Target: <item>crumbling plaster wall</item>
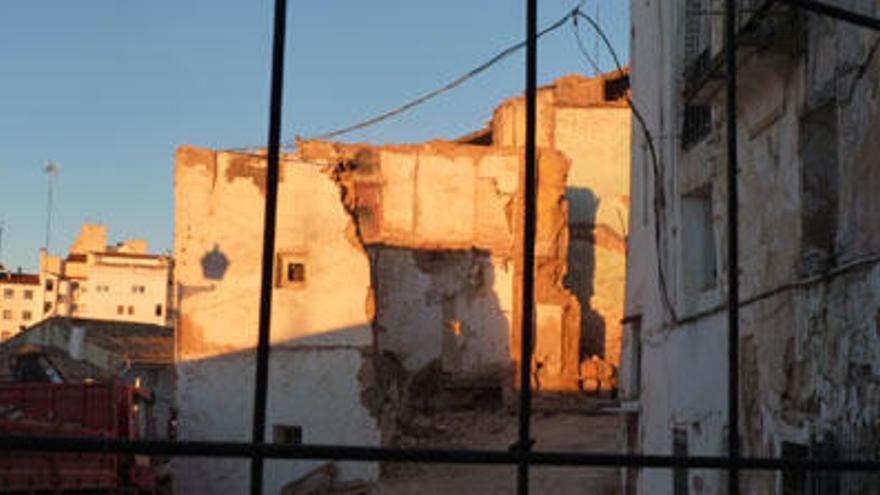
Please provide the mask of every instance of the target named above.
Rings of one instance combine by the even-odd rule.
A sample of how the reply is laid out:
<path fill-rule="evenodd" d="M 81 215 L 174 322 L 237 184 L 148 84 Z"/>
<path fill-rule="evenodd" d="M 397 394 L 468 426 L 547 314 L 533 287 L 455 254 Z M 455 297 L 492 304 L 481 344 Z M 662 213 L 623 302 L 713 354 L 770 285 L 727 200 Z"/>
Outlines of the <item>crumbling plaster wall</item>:
<path fill-rule="evenodd" d="M 439 363 L 440 372 L 459 377 L 492 377 L 510 382 L 510 364 L 517 359 L 515 305 L 521 248 L 522 182 L 521 149 L 491 148 L 439 142 L 416 146 L 377 147 L 303 141 L 296 154 L 282 157 L 276 247 L 279 256 L 291 255 L 305 265 L 305 283 L 293 288 L 278 288 L 279 269 L 273 296 L 269 429 L 276 424 L 301 426 L 306 442 L 375 445 L 394 438 L 395 397 L 383 363 L 374 352 L 392 355 L 410 376 Z M 184 147 L 178 151 L 175 175 L 175 248 L 178 307 L 177 348 L 181 438 L 192 440 L 247 440 L 250 421 L 251 390 L 254 344 L 257 339 L 262 227 L 265 187 L 265 159 L 261 156 Z M 578 301 L 563 288 L 567 242 L 565 184 L 570 162 L 558 153 L 542 150 L 539 160 L 538 294 L 540 382 L 549 387 L 577 387 Z M 178 461 L 176 485 L 183 490 L 210 491 L 245 478 L 246 461 Z M 310 463 L 290 463 L 270 470 L 266 487 L 279 487 L 315 467 Z M 376 476 L 375 464 L 342 464 L 341 479 L 372 479 Z M 313 400 L 319 386 L 321 401 Z"/>
<path fill-rule="evenodd" d="M 626 262 L 625 251 L 629 205 L 631 113 L 625 99 L 606 101 L 604 87 L 606 78 L 617 77 L 617 72 L 590 79 L 575 75 L 564 77 L 539 90 L 538 97 L 537 140 L 538 146 L 556 150 L 572 162 L 566 183 L 566 196 L 569 207 L 569 230 L 568 271 L 564 284 L 578 296 L 581 307 L 582 337 L 581 359 L 597 356 L 614 367 L 619 365 L 620 357 Z M 520 97 L 508 100 L 496 110 L 492 123 L 494 143 L 499 146 L 525 146 L 525 100 Z"/>
<path fill-rule="evenodd" d="M 744 455 L 780 456 L 782 442 L 803 443 L 832 439 L 841 452 L 875 458 L 880 416 L 878 306 L 878 280 L 877 196 L 878 116 L 876 100 L 878 77 L 876 63 L 865 64 L 874 38 L 851 28 L 810 17 L 806 55 L 753 54 L 740 67 L 739 145 L 741 302 L 740 425 Z M 673 427 L 687 430 L 690 454 L 723 454 L 726 425 L 726 262 L 726 197 L 722 105 L 715 98 L 713 131 L 704 142 L 685 153 L 677 140 L 664 138 L 678 133 L 682 66 L 675 26 L 681 26 L 681 13 L 674 5 L 653 1 L 633 3 L 633 96 L 657 141 L 665 196 L 655 216 L 655 183 L 643 136 L 634 128 L 632 187 L 626 315 L 640 317 L 640 384 L 624 394 L 637 400 L 628 405 L 640 413 L 639 444 L 643 454 L 670 454 Z M 830 98 L 836 101 L 839 142 L 830 143 L 832 134 L 813 136 L 823 146 L 836 145 L 838 178 L 836 230 L 828 229 L 834 246 L 832 266 L 818 273 L 802 274 L 804 207 L 815 199 L 803 190 L 803 155 L 807 149 L 802 118 L 811 109 Z M 681 279 L 684 264 L 680 196 L 707 184 L 711 187 L 718 272 L 716 287 L 698 294 L 687 293 Z M 642 470 L 639 493 L 672 493 L 672 472 Z M 743 488 L 749 493 L 779 493 L 781 478 L 775 473 L 746 473 Z M 718 473 L 690 470 L 690 488 L 697 493 L 718 493 L 724 480 Z M 663 306 L 657 267 L 659 257 L 680 323 L 673 324 Z M 661 253 L 657 253 L 654 228 L 661 228 Z M 639 372 L 630 358 L 623 374 Z"/>
<path fill-rule="evenodd" d="M 177 332 L 179 430 L 182 440 L 250 440 L 254 360 L 253 349 L 257 340 L 263 214 L 265 195 L 265 161 L 262 157 L 184 147 L 178 151 L 175 173 L 175 255 L 179 318 Z M 273 424 L 300 425 L 306 442 L 377 446 L 381 440 L 376 420 L 361 400 L 360 373 L 371 366 L 370 271 L 366 252 L 349 234 L 350 218 L 339 199 L 339 191 L 321 168 L 284 157 L 281 166 L 276 247 L 277 253 L 295 255 L 305 264 L 306 280 L 302 287 L 273 289 L 272 352 L 270 359 L 270 398 L 266 437 L 271 440 Z M 243 460 L 203 461 L 181 460 L 176 463 L 175 488 L 185 493 L 246 491 L 248 462 Z M 279 492 L 282 486 L 314 469 L 313 462 L 273 463 L 267 471 L 266 492 Z M 378 473 L 375 463 L 341 463 L 340 479 L 374 479 Z"/>
<path fill-rule="evenodd" d="M 301 141 L 298 153 L 304 160 L 337 166 L 336 176 L 343 191 L 343 199 L 356 221 L 360 238 L 370 251 L 377 297 L 376 316 L 379 349 L 393 352 L 411 373 L 439 359 L 443 370 L 459 377 L 491 376 L 505 373 L 518 358 L 518 285 L 521 257 L 522 151 L 516 148 L 474 146 L 444 142 L 415 145 L 377 147 Z M 539 159 L 537 262 L 538 340 L 536 357 L 543 369 L 535 383 L 551 389 L 574 389 L 578 388 L 579 307 L 576 299 L 563 288 L 568 237 L 565 184 L 570 162 L 558 153 L 544 149 Z"/>

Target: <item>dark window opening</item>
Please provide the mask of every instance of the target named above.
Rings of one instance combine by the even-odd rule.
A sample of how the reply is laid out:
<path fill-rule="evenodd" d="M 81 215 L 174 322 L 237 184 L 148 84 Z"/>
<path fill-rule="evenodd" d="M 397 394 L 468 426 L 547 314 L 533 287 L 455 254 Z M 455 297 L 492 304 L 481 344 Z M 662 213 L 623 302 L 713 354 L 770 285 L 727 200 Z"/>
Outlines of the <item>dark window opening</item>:
<path fill-rule="evenodd" d="M 302 427 L 297 425 L 289 425 L 277 424 L 273 426 L 273 442 L 277 444 L 288 445 L 298 445 L 302 444 Z"/>
<path fill-rule="evenodd" d="M 802 495 L 806 494 L 807 482 L 806 472 L 802 470 L 789 468 L 782 471 L 782 495 Z M 789 442 L 782 442 L 781 455 L 784 460 L 806 460 L 809 456 L 809 451 L 808 446 Z"/>
<path fill-rule="evenodd" d="M 688 457 L 688 443 L 687 430 L 682 428 L 675 428 L 673 431 L 673 438 L 672 455 L 677 458 L 684 458 Z M 674 495 L 688 495 L 688 469 L 676 467 L 673 472 L 673 491 Z"/>
<path fill-rule="evenodd" d="M 685 289 L 689 294 L 694 294 L 714 288 L 717 284 L 717 250 L 715 236 L 711 185 L 706 185 L 683 196 L 682 201 L 683 268 Z"/>
<path fill-rule="evenodd" d="M 626 97 L 630 88 L 630 76 L 626 74 L 619 77 L 608 79 L 604 81 L 604 97 L 605 101 L 615 101 L 623 99 Z"/>
<path fill-rule="evenodd" d="M 163 312 L 163 308 L 161 304 L 157 304 L 155 308 L 155 316 L 162 316 Z"/>
<path fill-rule="evenodd" d="M 279 254 L 277 259 L 276 278 L 276 288 L 301 288 L 305 286 L 306 280 L 306 265 L 304 256 L 300 254 Z"/>
<path fill-rule="evenodd" d="M 686 149 L 698 143 L 708 136 L 711 130 L 711 108 L 707 105 L 693 105 L 685 104 L 682 134 L 682 147 Z"/>
<path fill-rule="evenodd" d="M 836 101 L 831 101 L 805 114 L 801 120 L 800 133 L 802 166 L 801 175 L 802 232 L 800 270 L 803 275 L 811 275 L 831 268 L 834 264 L 838 209 L 838 115 Z"/>
<path fill-rule="evenodd" d="M 302 263 L 288 263 L 286 269 L 286 277 L 288 282 L 305 282 L 305 265 Z"/>
<path fill-rule="evenodd" d="M 52 291 L 54 290 L 54 282 L 52 279 L 48 279 L 47 281 L 46 279 L 45 286 L 46 290 L 51 292 Z"/>
<path fill-rule="evenodd" d="M 808 478 L 809 484 L 809 491 L 805 492 L 811 495 L 839 495 L 844 492 L 841 489 L 841 471 L 816 471 L 811 473 Z M 821 461 L 830 461 L 841 460 L 840 450 L 832 435 L 826 434 L 822 440 L 813 440 L 810 449 L 810 453 L 813 459 Z"/>

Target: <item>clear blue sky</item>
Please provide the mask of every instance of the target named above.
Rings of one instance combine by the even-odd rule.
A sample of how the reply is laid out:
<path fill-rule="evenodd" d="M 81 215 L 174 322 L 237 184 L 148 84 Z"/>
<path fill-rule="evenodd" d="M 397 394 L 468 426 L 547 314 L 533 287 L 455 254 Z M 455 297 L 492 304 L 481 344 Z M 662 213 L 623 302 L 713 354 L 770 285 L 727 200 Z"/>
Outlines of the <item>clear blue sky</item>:
<path fill-rule="evenodd" d="M 184 142 L 209 147 L 233 147 L 266 143 L 271 0 L 82 0 L 3 0 L 0 8 L 0 222 L 5 222 L 2 261 L 10 268 L 36 269 L 38 248 L 43 245 L 46 217 L 46 178 L 41 169 L 48 159 L 58 164 L 51 251 L 64 253 L 84 221 L 107 223 L 111 241 L 129 237 L 146 237 L 154 252 L 171 249 L 173 232 L 173 158 L 175 149 Z M 284 105 L 285 140 L 345 126 L 390 108 L 453 79 L 524 37 L 524 1 L 478 0 L 435 2 L 404 0 L 290 0 Z M 345 137 L 345 141 L 410 142 L 461 135 L 484 125 L 498 101 L 523 91 L 523 56 L 521 52 L 458 89 L 395 120 Z M 539 84 L 572 72 L 589 73 L 568 25 L 541 40 Z M 628 58 L 629 2 L 625 0 L 587 0 L 586 11 L 593 12 L 599 2 L 601 20 L 624 59 Z M 576 0 L 539 1 L 542 26 L 553 21 L 576 4 Z M 611 69 L 610 58 L 601 53 L 601 66 Z M 584 31 L 592 51 L 594 38 Z"/>

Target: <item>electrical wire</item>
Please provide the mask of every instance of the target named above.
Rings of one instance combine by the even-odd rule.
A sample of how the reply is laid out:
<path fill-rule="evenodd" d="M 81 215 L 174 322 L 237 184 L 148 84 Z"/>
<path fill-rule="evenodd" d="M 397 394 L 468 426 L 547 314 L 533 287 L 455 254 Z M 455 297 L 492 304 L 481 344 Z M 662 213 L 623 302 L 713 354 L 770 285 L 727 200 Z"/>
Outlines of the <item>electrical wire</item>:
<path fill-rule="evenodd" d="M 572 18 L 572 22 L 571 26 L 577 42 L 577 46 L 579 50 L 593 70 L 595 74 L 602 74 L 602 71 L 594 58 L 589 53 L 581 37 L 577 19 L 578 19 L 577 15 L 573 11 Z"/>
<path fill-rule="evenodd" d="M 631 97 L 627 95 L 626 101 L 638 123 L 646 142 L 651 160 L 654 175 L 655 197 L 653 201 L 655 221 L 655 241 L 657 256 L 658 281 L 664 305 L 674 325 L 678 319 L 677 314 L 669 292 L 666 275 L 660 255 L 662 242 L 660 220 L 664 204 L 665 192 L 662 185 L 663 176 L 653 138 L 645 118 L 634 103 Z M 600 38 L 614 61 L 619 73 L 623 75 L 624 69 L 619 56 L 601 26 L 590 16 L 582 12 L 578 7 L 572 11 L 573 22 L 575 26 L 575 35 L 578 47 L 589 63 L 595 67 L 595 62 L 589 55 L 582 41 L 577 24 L 577 18 L 581 17 L 588 23 Z"/>
<path fill-rule="evenodd" d="M 478 75 L 526 46 L 526 41 L 522 41 L 503 50 L 487 61 L 447 84 L 441 87 L 424 94 L 398 107 L 363 121 L 340 129 L 327 132 L 307 138 L 311 140 L 328 140 L 351 132 L 369 127 L 410 110 L 455 88 Z M 584 1 L 553 23 L 536 34 L 538 39 L 564 25 L 580 8 Z"/>

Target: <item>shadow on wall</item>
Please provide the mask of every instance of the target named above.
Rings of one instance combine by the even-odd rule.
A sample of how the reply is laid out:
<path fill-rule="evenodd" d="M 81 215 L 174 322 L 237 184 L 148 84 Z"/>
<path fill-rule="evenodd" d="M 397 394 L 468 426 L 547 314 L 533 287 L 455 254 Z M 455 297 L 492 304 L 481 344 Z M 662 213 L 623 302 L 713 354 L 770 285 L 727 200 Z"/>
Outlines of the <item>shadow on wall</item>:
<path fill-rule="evenodd" d="M 596 261 L 595 246 L 595 231 L 596 217 L 600 200 L 589 188 L 567 187 L 566 194 L 569 205 L 569 224 L 570 236 L 567 260 L 567 273 L 564 280 L 565 287 L 575 294 L 581 308 L 581 339 L 580 358 L 581 362 L 593 356 L 605 359 L 605 345 L 606 323 L 601 315 L 589 305 L 595 290 Z"/>
<path fill-rule="evenodd" d="M 488 252 L 477 250 L 420 250 L 371 245 L 369 249 L 373 269 L 376 309 L 377 344 L 385 359 L 405 377 L 403 406 L 426 411 L 456 407 L 474 407 L 484 393 L 498 394 L 511 378 L 512 361 L 510 351 L 510 300 L 505 307 L 498 294 L 512 294 L 512 267 L 506 270 L 506 261 L 493 258 Z"/>
<path fill-rule="evenodd" d="M 273 341 L 269 361 L 269 385 L 266 442 L 286 444 L 341 444 L 374 447 L 380 445 L 380 418 L 386 397 L 381 394 L 384 387 L 378 385 L 372 352 L 370 325 L 366 324 L 337 329 L 298 338 Z M 254 393 L 255 348 L 224 350 L 217 343 L 201 342 L 201 349 L 215 348 L 214 352 L 195 357 L 184 356 L 177 364 L 178 439 L 190 441 L 250 441 Z M 249 460 L 244 459 L 213 459 L 179 458 L 174 461 L 175 490 L 184 493 L 245 493 L 247 488 Z M 279 461 L 267 461 L 266 472 L 267 493 L 280 493 L 282 486 L 299 479 L 327 462 L 318 460 Z M 341 462 L 339 477 L 347 481 L 375 479 L 379 468 L 373 463 Z M 191 334 L 187 341 L 203 336 L 205 331 L 183 318 L 180 330 Z"/>

